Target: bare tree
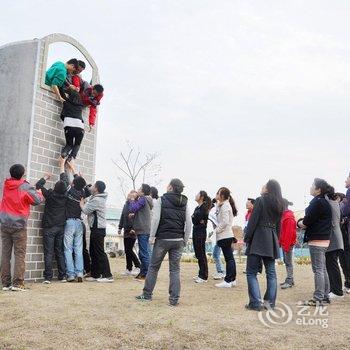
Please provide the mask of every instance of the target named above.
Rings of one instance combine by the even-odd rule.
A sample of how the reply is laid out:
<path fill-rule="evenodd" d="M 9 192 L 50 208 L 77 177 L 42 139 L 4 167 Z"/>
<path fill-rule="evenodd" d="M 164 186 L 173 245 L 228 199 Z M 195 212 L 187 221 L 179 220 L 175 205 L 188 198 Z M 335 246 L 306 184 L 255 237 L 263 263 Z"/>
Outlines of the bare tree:
<path fill-rule="evenodd" d="M 143 154 L 138 147 L 137 149 L 127 141 L 128 151 L 126 152 L 121 152 L 119 160 L 111 160 L 119 170 L 118 179 L 124 197 L 126 197 L 128 189 L 128 182 L 130 182 L 132 188 L 136 189 L 137 182 L 142 179 L 142 183 L 148 181 L 153 185 L 156 185 L 160 183 L 159 176 L 161 169 L 161 165 L 157 161 L 159 157 L 159 153 L 151 153 Z"/>

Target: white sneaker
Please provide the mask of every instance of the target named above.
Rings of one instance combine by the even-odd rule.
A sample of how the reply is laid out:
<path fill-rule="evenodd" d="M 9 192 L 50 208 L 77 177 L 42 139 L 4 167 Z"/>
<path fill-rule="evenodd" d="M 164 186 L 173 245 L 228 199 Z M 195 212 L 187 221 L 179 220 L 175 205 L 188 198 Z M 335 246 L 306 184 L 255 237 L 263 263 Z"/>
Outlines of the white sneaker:
<path fill-rule="evenodd" d="M 18 292 L 26 292 L 27 290 L 24 285 L 20 285 L 18 286 L 12 286 L 11 291 Z"/>
<path fill-rule="evenodd" d="M 232 287 L 238 286 L 237 285 L 237 280 L 236 280 L 232 282 L 231 283 Z"/>
<path fill-rule="evenodd" d="M 111 278 L 101 278 L 97 279 L 97 282 L 102 283 L 113 283 L 114 281 L 113 277 L 109 277 Z"/>
<path fill-rule="evenodd" d="M 49 280 L 45 280 L 41 283 L 46 284 L 51 284 L 51 281 Z"/>
<path fill-rule="evenodd" d="M 212 276 L 214 280 L 220 280 L 224 278 L 225 276 L 225 274 L 221 273 L 214 273 L 216 274 L 212 274 L 214 275 Z"/>
<path fill-rule="evenodd" d="M 350 288 L 344 287 L 343 290 L 345 293 L 350 294 Z"/>
<path fill-rule="evenodd" d="M 96 282 L 98 279 L 91 277 L 87 277 L 86 276 L 85 281 L 90 282 Z"/>
<path fill-rule="evenodd" d="M 229 283 L 225 281 L 220 282 L 222 283 L 216 284 L 215 283 L 215 287 L 220 288 L 231 288 L 232 286 L 232 282 Z"/>
<path fill-rule="evenodd" d="M 200 277 L 197 275 L 195 276 L 193 276 L 193 280 L 196 280 Z"/>
<path fill-rule="evenodd" d="M 331 292 L 328 294 L 329 299 L 335 300 L 333 299 L 343 299 L 344 297 L 343 295 L 341 296 L 335 294 Z"/>
<path fill-rule="evenodd" d="M 140 274 L 140 268 L 134 268 L 131 273 L 132 276 L 136 276 Z"/>
<path fill-rule="evenodd" d="M 203 283 L 207 283 L 207 280 L 205 280 L 199 277 L 197 277 L 194 281 L 194 282 L 199 284 Z"/>
<path fill-rule="evenodd" d="M 2 291 L 11 291 L 12 290 L 12 286 L 4 286 L 3 288 L 2 286 Z"/>
<path fill-rule="evenodd" d="M 132 276 L 133 274 L 133 272 L 129 270 L 126 269 L 121 275 L 124 276 Z"/>

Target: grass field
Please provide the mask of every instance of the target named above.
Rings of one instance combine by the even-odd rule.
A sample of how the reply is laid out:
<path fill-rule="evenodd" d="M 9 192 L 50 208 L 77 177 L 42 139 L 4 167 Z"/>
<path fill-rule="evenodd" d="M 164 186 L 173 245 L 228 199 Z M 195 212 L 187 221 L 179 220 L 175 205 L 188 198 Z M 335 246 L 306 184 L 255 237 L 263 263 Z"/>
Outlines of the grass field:
<path fill-rule="evenodd" d="M 244 310 L 244 306 L 247 301 L 247 287 L 242 265 L 238 265 L 238 287 L 222 290 L 214 287 L 214 281 L 210 280 L 207 284 L 195 285 L 192 280 L 198 268 L 195 263 L 182 263 L 182 296 L 180 305 L 176 308 L 167 306 L 168 296 L 168 262 L 164 262 L 159 277 L 154 296 L 154 300 L 150 303 L 135 302 L 134 297 L 140 293 L 143 285 L 132 278 L 119 276 L 124 267 L 124 259 L 111 259 L 111 264 L 117 277 L 113 284 L 81 283 L 44 285 L 40 283 L 28 284 L 28 292 L 0 292 L 0 349 L 174 349 L 345 349 L 349 347 L 350 339 L 350 294 L 342 300 L 335 302 L 326 310 L 330 315 L 303 316 L 297 314 L 300 310 L 297 305 L 298 300 L 306 300 L 312 295 L 313 279 L 310 266 L 295 266 L 296 288 L 278 292 L 278 300 L 288 305 L 293 311 L 293 318 L 288 324 L 267 326 L 260 321 L 256 312 Z M 327 320 L 329 326 L 325 329 L 319 325 L 312 325 L 318 318 Z M 284 275 L 284 266 L 277 266 L 280 281 Z M 261 286 L 265 286 L 264 275 L 260 275 Z M 212 273 L 215 265 L 210 264 L 209 268 Z M 275 319 L 281 323 L 285 318 Z M 264 321 L 268 316 L 264 312 Z M 303 321 L 304 325 L 296 324 Z"/>

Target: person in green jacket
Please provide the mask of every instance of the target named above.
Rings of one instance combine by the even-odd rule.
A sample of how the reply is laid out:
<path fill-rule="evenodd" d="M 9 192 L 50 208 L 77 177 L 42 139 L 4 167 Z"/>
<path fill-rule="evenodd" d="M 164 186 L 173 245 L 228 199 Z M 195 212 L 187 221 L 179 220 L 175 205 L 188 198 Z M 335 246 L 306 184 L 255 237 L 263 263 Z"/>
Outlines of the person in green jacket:
<path fill-rule="evenodd" d="M 56 62 L 47 70 L 45 78 L 45 84 L 51 87 L 53 91 L 61 102 L 64 102 L 65 100 L 60 93 L 59 88 L 63 86 L 65 82 L 67 77 L 67 73 L 73 74 L 78 68 L 78 60 L 74 58 L 69 60 L 69 61 L 65 63 L 58 61 Z"/>

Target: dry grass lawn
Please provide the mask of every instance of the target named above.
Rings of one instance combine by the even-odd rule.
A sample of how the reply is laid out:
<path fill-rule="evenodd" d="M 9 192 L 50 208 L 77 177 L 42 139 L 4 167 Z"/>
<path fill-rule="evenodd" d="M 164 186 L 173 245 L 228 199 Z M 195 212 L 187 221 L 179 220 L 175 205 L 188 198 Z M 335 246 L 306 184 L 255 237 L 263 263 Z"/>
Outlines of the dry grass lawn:
<path fill-rule="evenodd" d="M 0 349 L 171 349 L 340 349 L 349 348 L 350 338 L 350 294 L 341 301 L 335 302 L 329 307 L 328 328 L 308 325 L 296 325 L 297 300 L 307 300 L 311 296 L 313 281 L 310 266 L 297 266 L 295 274 L 297 286 L 291 290 L 279 291 L 278 299 L 291 306 L 294 311 L 293 321 L 286 325 L 278 325 L 268 328 L 259 321 L 257 312 L 245 311 L 244 306 L 247 300 L 247 287 L 242 265 L 238 265 L 238 284 L 236 288 L 220 290 L 214 287 L 214 281 L 210 280 L 207 284 L 195 285 L 191 279 L 198 269 L 195 263 L 182 263 L 182 297 L 180 306 L 173 308 L 167 305 L 168 274 L 167 273 L 168 263 L 164 262 L 159 277 L 152 303 L 139 303 L 133 298 L 141 292 L 143 284 L 130 278 L 121 277 L 120 274 L 124 267 L 124 259 L 112 259 L 111 263 L 117 275 L 116 283 L 104 285 L 93 283 L 83 283 L 42 285 L 41 283 L 28 284 L 30 290 L 24 293 L 0 292 Z M 284 266 L 278 266 L 278 273 L 281 281 L 284 272 Z M 260 278 L 262 288 L 265 284 L 264 274 Z M 210 264 L 210 272 L 214 271 L 214 265 Z"/>

